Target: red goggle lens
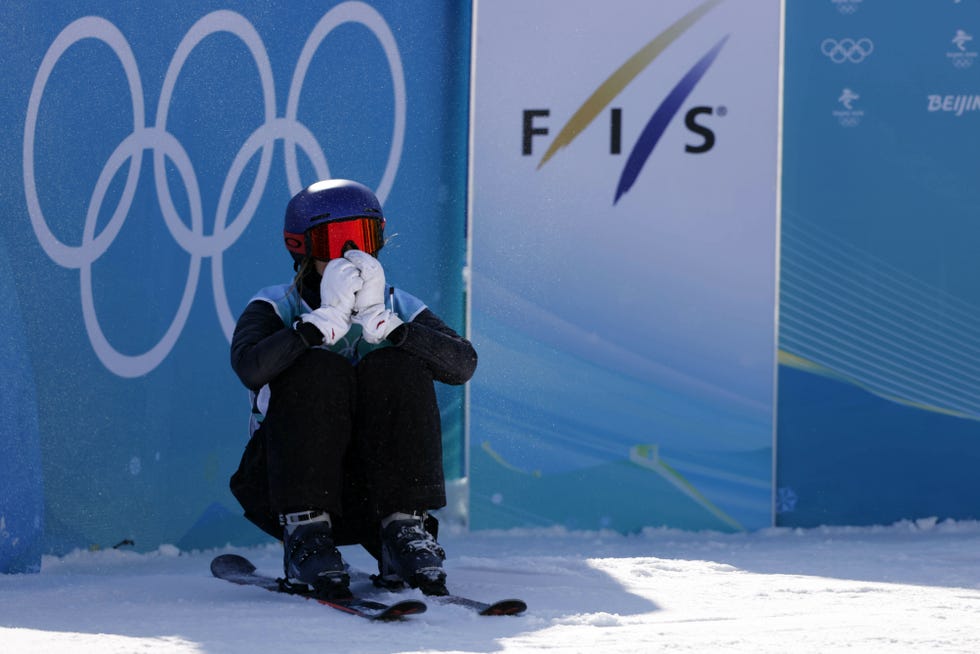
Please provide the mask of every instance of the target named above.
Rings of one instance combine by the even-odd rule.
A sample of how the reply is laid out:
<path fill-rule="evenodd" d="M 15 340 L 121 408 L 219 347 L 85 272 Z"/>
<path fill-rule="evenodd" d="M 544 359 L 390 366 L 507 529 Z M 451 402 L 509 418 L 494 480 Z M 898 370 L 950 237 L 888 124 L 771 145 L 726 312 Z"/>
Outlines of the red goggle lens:
<path fill-rule="evenodd" d="M 341 257 L 349 249 L 358 249 L 374 256 L 383 247 L 383 235 L 384 223 L 383 219 L 367 217 L 360 217 L 351 219 L 324 223 L 310 230 L 306 234 L 309 254 L 319 260 L 329 260 Z"/>

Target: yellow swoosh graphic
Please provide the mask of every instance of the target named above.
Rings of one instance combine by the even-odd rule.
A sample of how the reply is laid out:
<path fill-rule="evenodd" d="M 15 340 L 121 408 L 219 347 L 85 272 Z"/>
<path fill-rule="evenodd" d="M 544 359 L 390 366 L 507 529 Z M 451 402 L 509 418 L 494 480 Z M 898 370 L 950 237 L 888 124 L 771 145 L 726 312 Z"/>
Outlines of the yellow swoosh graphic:
<path fill-rule="evenodd" d="M 781 349 L 777 353 L 777 360 L 780 365 L 794 368 L 850 384 L 879 397 L 895 403 L 935 413 L 969 420 L 980 421 L 980 417 L 961 411 L 922 402 L 912 399 L 881 391 L 867 384 L 823 365 Z"/>
<path fill-rule="evenodd" d="M 498 453 L 492 448 L 489 441 L 483 441 L 481 444 L 481 448 L 496 461 L 505 468 L 517 473 L 538 477 L 542 477 L 540 470 L 527 471 L 517 467 L 507 461 Z"/>
<path fill-rule="evenodd" d="M 724 0 L 708 0 L 677 21 L 643 47 L 601 84 L 563 127 L 537 166 L 539 170 L 553 155 L 557 150 L 570 144 L 629 83 L 664 50 L 709 11 Z"/>
<path fill-rule="evenodd" d="M 656 472 L 666 481 L 671 484 L 699 504 L 703 508 L 730 527 L 738 531 L 746 531 L 743 526 L 716 506 L 685 478 L 660 458 L 658 445 L 638 445 L 630 448 L 630 461 L 637 465 Z"/>

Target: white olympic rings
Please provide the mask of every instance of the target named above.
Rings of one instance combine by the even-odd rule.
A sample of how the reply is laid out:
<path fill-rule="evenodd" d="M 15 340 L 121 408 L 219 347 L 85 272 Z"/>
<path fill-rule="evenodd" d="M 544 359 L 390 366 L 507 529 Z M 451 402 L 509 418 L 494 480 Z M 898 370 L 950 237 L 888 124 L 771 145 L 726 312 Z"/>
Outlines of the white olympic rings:
<path fill-rule="evenodd" d="M 874 45 L 870 38 L 851 39 L 847 38 L 837 40 L 828 37 L 821 42 L 821 52 L 837 65 L 845 62 L 860 63 L 866 58 L 871 55 L 874 49 Z"/>
<path fill-rule="evenodd" d="M 154 126 L 146 126 L 143 88 L 135 57 L 125 37 L 110 21 L 89 15 L 70 23 L 51 43 L 38 69 L 29 99 L 23 140 L 24 184 L 28 211 L 34 232 L 46 254 L 61 267 L 79 269 L 84 323 L 93 349 L 105 367 L 121 377 L 138 377 L 153 371 L 169 354 L 183 330 L 195 296 L 203 257 L 212 257 L 212 284 L 216 308 L 225 337 L 230 341 L 235 324 L 224 283 L 222 255 L 242 235 L 255 214 L 267 184 L 276 140 L 284 141 L 287 184 L 291 195 L 302 189 L 295 147 L 302 147 L 320 180 L 331 177 L 327 160 L 316 138 L 297 118 L 301 92 L 311 60 L 326 37 L 339 25 L 352 22 L 368 27 L 383 48 L 392 77 L 394 97 L 394 117 L 389 156 L 375 195 L 383 202 L 391 190 L 402 155 L 406 117 L 406 92 L 402 62 L 394 36 L 384 18 L 366 3 L 351 0 L 334 7 L 320 18 L 304 45 L 293 73 L 284 117 L 277 117 L 273 70 L 264 43 L 252 24 L 240 14 L 226 10 L 213 11 L 196 22 L 180 42 L 168 67 L 161 90 Z M 72 45 L 90 37 L 108 45 L 122 65 L 129 86 L 133 115 L 132 132 L 112 151 L 99 176 L 88 205 L 80 246 L 63 244 L 50 229 L 42 211 L 36 183 L 34 155 L 38 113 L 46 85 L 59 59 Z M 140 176 L 142 153 L 152 151 L 155 190 L 166 226 L 177 244 L 191 256 L 188 277 L 176 315 L 160 341 L 143 354 L 125 355 L 110 344 L 97 319 L 92 286 L 92 264 L 108 250 L 129 214 Z M 225 176 L 216 211 L 213 235 L 204 234 L 203 206 L 197 176 L 185 149 L 166 127 L 170 103 L 180 72 L 193 49 L 210 35 L 228 31 L 244 43 L 257 65 L 263 98 L 264 123 L 246 138 Z M 127 161 L 129 168 L 118 203 L 105 227 L 96 235 L 96 226 L 109 185 Z M 238 214 L 228 223 L 231 199 L 248 162 L 262 150 L 254 182 Z M 186 190 L 190 214 L 189 229 L 171 199 L 165 167 L 167 158 L 175 167 Z"/>

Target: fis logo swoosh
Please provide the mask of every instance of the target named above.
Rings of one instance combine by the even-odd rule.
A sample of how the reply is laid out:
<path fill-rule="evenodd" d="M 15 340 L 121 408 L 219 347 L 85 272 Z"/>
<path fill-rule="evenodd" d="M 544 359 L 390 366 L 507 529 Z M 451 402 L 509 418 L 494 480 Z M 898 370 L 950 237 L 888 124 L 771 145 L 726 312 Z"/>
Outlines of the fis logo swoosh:
<path fill-rule="evenodd" d="M 663 31 L 632 56 L 600 85 L 562 128 L 538 164 L 538 170 L 560 149 L 566 147 L 651 63 L 674 42 L 711 10 L 724 0 L 707 0 Z M 728 39 L 727 34 L 713 47 L 683 76 L 653 113 L 630 152 L 618 183 L 613 205 L 632 187 L 670 122 L 695 87 L 713 63 Z"/>

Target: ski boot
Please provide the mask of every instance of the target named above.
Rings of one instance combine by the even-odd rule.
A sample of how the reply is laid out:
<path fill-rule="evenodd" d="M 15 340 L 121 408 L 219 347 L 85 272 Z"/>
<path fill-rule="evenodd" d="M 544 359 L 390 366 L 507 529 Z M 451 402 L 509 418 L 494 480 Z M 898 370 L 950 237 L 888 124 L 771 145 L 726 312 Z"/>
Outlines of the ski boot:
<path fill-rule="evenodd" d="M 419 588 L 425 595 L 442 596 L 449 594 L 445 584 L 446 576 L 441 564 L 446 557 L 444 549 L 440 546 L 431 533 L 425 529 L 425 514 L 408 514 L 398 513 L 391 516 L 382 522 L 381 537 L 382 545 L 379 566 L 380 573 L 379 578 L 380 586 L 394 587 L 403 582 L 414 588 Z"/>
<path fill-rule="evenodd" d="M 280 519 L 284 524 L 284 568 L 286 584 L 293 587 L 306 585 L 315 596 L 333 600 L 351 598 L 349 587 L 349 573 L 340 553 L 334 544 L 329 514 L 318 511 L 286 514 Z"/>

